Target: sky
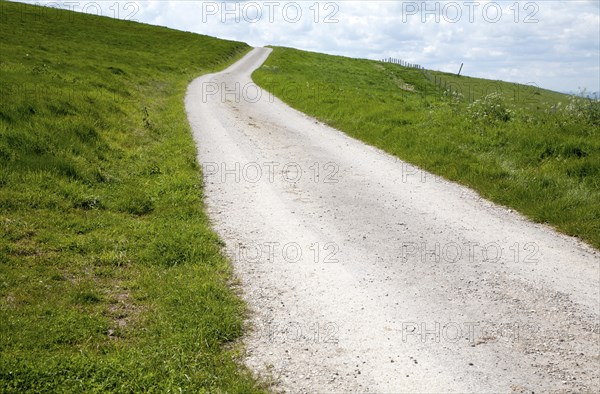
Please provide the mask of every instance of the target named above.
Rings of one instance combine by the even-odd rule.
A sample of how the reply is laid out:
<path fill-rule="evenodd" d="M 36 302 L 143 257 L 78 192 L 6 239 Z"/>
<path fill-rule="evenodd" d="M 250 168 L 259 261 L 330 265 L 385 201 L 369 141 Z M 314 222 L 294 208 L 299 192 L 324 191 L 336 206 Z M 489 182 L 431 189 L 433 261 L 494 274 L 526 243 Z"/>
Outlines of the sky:
<path fill-rule="evenodd" d="M 164 0 L 156 1 L 67 0 L 51 2 L 26 1 L 39 4 L 131 20 L 229 39 L 243 41 L 253 46 L 276 45 L 359 58 L 378 59 L 393 57 L 421 65 L 425 68 L 457 73 L 463 63 L 462 75 L 530 84 L 562 92 L 578 92 L 584 88 L 589 92 L 600 92 L 600 0 L 536 1 L 491 1 L 487 0 L 425 1 L 331 1 L 304 0 L 228 1 Z"/>

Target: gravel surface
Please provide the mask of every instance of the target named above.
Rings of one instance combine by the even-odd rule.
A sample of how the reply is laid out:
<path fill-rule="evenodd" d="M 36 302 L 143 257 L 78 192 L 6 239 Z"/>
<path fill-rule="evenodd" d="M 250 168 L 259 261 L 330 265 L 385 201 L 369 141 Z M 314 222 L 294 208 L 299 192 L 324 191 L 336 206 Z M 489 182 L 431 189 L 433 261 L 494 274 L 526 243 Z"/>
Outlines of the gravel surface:
<path fill-rule="evenodd" d="M 251 308 L 246 364 L 263 377 L 274 380 L 273 390 L 297 393 L 338 392 L 600 392 L 600 252 L 574 239 L 560 234 L 547 226 L 535 224 L 507 208 L 490 203 L 471 190 L 436 177 L 350 137 L 292 109 L 252 83 L 250 75 L 269 56 L 270 49 L 256 48 L 240 61 L 221 73 L 202 76 L 191 83 L 185 101 L 204 175 L 206 204 L 214 227 L 223 240 L 240 282 L 240 292 Z"/>

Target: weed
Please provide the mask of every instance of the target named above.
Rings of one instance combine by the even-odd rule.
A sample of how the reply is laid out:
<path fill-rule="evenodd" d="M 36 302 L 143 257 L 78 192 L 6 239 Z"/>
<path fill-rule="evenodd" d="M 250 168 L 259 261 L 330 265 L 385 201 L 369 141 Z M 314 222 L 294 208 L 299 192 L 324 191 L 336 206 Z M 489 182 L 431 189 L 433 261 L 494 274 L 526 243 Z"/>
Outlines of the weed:
<path fill-rule="evenodd" d="M 467 108 L 468 114 L 473 121 L 486 123 L 507 122 L 512 118 L 513 111 L 506 105 L 502 96 L 498 93 L 490 93 L 490 94 L 469 104 Z"/>

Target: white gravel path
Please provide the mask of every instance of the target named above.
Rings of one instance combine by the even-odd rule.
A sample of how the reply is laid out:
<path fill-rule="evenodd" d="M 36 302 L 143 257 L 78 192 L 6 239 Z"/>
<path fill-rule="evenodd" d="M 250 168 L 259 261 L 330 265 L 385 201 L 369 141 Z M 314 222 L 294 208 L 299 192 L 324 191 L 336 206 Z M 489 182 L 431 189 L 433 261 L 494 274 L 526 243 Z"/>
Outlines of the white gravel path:
<path fill-rule="evenodd" d="M 254 85 L 249 75 L 267 59 L 270 49 L 256 48 L 240 61 L 221 73 L 199 77 L 188 88 L 186 106 L 204 173 L 206 204 L 215 229 L 224 241 L 246 300 L 251 307 L 253 329 L 247 337 L 247 364 L 258 373 L 277 379 L 274 389 L 292 392 L 399 392 L 600 392 L 600 253 L 582 243 L 485 200 L 467 188 L 440 179 L 324 125 L 282 103 Z"/>

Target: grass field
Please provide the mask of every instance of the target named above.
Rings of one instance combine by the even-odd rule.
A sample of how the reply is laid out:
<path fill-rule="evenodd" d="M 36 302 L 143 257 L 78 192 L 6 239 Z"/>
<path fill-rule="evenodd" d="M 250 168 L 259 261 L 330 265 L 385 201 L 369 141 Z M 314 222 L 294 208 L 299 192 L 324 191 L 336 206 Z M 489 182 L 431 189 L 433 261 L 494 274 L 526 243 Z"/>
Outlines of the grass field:
<path fill-rule="evenodd" d="M 428 72 L 429 78 L 421 71 L 389 63 L 340 57 L 277 47 L 263 66 L 252 75 L 255 81 L 292 106 L 355 137 L 434 173 L 473 188 L 486 198 L 516 209 L 538 222 L 549 223 L 565 233 L 579 237 L 600 249 L 600 103 L 571 97 L 531 86 L 457 76 L 438 72 Z M 434 82 L 443 80 L 452 91 L 440 89 Z"/>
<path fill-rule="evenodd" d="M 202 204 L 201 175 L 183 104 L 183 96 L 189 80 L 203 73 L 224 68 L 250 49 L 244 44 L 129 22 L 0 1 L 0 392 L 105 392 L 257 392 L 263 390 L 237 362 L 241 348 L 235 343 L 243 332 L 244 304 L 232 291 L 230 265 L 220 253 L 221 243 L 210 229 Z"/>

